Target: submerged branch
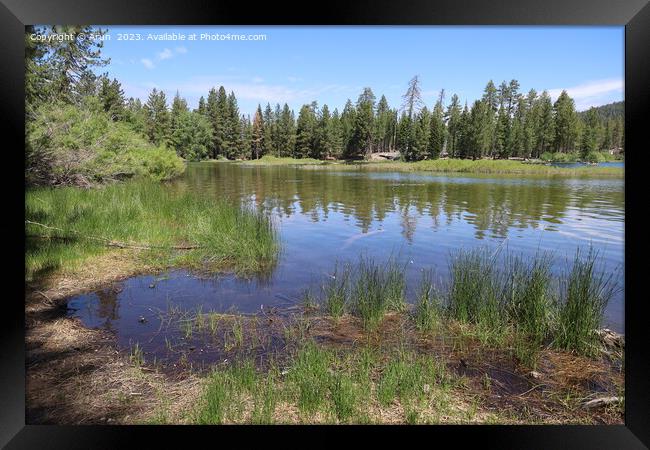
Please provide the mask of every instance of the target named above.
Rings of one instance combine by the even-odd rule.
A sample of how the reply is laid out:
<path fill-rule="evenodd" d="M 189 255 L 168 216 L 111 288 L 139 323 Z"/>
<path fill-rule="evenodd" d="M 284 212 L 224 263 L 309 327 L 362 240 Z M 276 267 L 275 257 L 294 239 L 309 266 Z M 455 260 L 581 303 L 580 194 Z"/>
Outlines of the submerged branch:
<path fill-rule="evenodd" d="M 83 238 L 100 242 L 104 245 L 112 247 L 139 249 L 162 249 L 185 250 L 199 249 L 204 247 L 197 245 L 185 245 L 167 246 L 138 244 L 134 244 L 113 240 L 107 238 L 87 235 L 85 235 L 74 230 L 66 230 L 59 228 L 32 221 L 25 220 L 25 223 L 35 225 L 44 228 L 52 230 L 60 231 L 64 233 L 71 233 Z M 60 238 L 65 239 L 65 236 L 56 236 L 42 235 L 37 237 L 52 238 Z"/>

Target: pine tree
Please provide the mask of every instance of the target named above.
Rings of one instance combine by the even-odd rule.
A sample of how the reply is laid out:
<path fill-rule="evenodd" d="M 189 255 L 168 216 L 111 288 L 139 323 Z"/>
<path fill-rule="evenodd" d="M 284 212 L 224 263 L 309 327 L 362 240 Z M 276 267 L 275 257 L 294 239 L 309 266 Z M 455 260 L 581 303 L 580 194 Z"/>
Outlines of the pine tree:
<path fill-rule="evenodd" d="M 125 116 L 124 120 L 130 124 L 133 129 L 142 135 L 147 135 L 147 110 L 144 108 L 140 99 L 135 99 L 131 97 L 126 103 L 125 110 Z"/>
<path fill-rule="evenodd" d="M 278 124 L 278 156 L 283 157 L 288 157 L 292 156 L 295 146 L 296 136 L 294 112 L 290 110 L 289 106 L 285 103 L 280 113 Z"/>
<path fill-rule="evenodd" d="M 497 135 L 496 131 L 497 125 L 497 113 L 499 109 L 499 93 L 493 81 L 491 79 L 484 89 L 484 93 L 482 99 L 488 106 L 489 110 L 487 111 L 489 122 L 489 127 L 488 131 L 490 144 L 486 155 L 493 157 L 497 146 Z"/>
<path fill-rule="evenodd" d="M 542 153 L 547 152 L 552 150 L 553 143 L 555 139 L 555 124 L 551 99 L 547 91 L 543 91 L 538 100 L 539 110 L 539 124 L 536 141 L 538 150 L 537 154 L 538 158 Z"/>
<path fill-rule="evenodd" d="M 413 136 L 412 129 L 413 131 L 412 121 L 408 116 L 406 111 L 403 111 L 398 121 L 397 126 L 396 147 L 403 159 L 408 160 L 411 158 L 410 149 L 412 145 Z"/>
<path fill-rule="evenodd" d="M 352 148 L 353 144 L 353 137 L 356 119 L 356 111 L 351 101 L 348 98 L 341 115 L 341 121 L 343 144 L 343 157 L 347 157 L 348 154 L 354 153 Z"/>
<path fill-rule="evenodd" d="M 338 109 L 335 109 L 329 122 L 326 128 L 327 142 L 330 142 L 326 148 L 326 157 L 332 157 L 338 159 L 343 156 L 343 131 L 342 124 Z"/>
<path fill-rule="evenodd" d="M 375 136 L 375 142 L 374 146 L 377 151 L 389 151 L 394 132 L 393 128 L 394 126 L 394 113 L 392 112 L 384 95 L 383 94 L 377 105 L 374 136 Z"/>
<path fill-rule="evenodd" d="M 303 105 L 300 110 L 297 121 L 296 139 L 294 155 L 295 158 L 304 158 L 313 153 L 316 141 L 316 127 L 317 123 L 313 105 Z"/>
<path fill-rule="evenodd" d="M 201 96 L 198 103 L 198 108 L 197 106 L 196 112 L 204 116 L 207 116 L 207 108 L 205 100 L 206 99 L 202 96 Z"/>
<path fill-rule="evenodd" d="M 102 109 L 110 115 L 111 119 L 115 121 L 122 120 L 125 114 L 124 107 L 124 93 L 118 80 L 109 81 L 107 77 L 103 76 L 101 79 L 97 96 L 98 96 Z"/>
<path fill-rule="evenodd" d="M 147 135 L 152 143 L 159 145 L 166 142 L 169 130 L 169 114 L 167 107 L 165 93 L 162 91 L 157 91 L 155 87 L 150 94 L 147 102 L 144 108 L 147 116 L 146 129 Z"/>
<path fill-rule="evenodd" d="M 599 150 L 599 144 L 601 139 L 600 124 L 599 118 L 597 114 L 596 109 L 592 107 L 587 112 L 585 119 L 580 149 L 582 158 L 584 158 L 591 152 L 595 152 Z"/>
<path fill-rule="evenodd" d="M 524 143 L 523 145 L 525 153 L 524 157 L 530 157 L 534 156 L 535 150 L 537 147 L 537 142 L 538 130 L 540 126 L 540 111 L 539 104 L 537 100 L 537 92 L 533 89 L 531 89 L 526 96 L 526 104 L 527 112 L 524 125 Z"/>
<path fill-rule="evenodd" d="M 216 159 L 219 153 L 220 142 L 219 138 L 222 137 L 217 135 L 217 123 L 221 120 L 220 115 L 221 113 L 219 105 L 219 95 L 216 89 L 212 88 L 208 94 L 207 101 L 205 107 L 205 113 L 210 123 L 212 131 L 211 134 L 212 135 L 210 149 L 211 158 Z"/>
<path fill-rule="evenodd" d="M 252 124 L 251 136 L 252 158 L 258 159 L 264 155 L 266 147 L 265 141 L 266 133 L 265 125 L 261 108 L 259 103 Z"/>
<path fill-rule="evenodd" d="M 274 128 L 276 127 L 275 118 L 270 103 L 267 104 L 264 110 L 263 117 L 264 130 L 263 147 L 262 153 L 271 155 L 275 154 L 273 143 L 274 143 L 273 136 L 274 138 Z"/>
<path fill-rule="evenodd" d="M 354 125 L 354 129 L 349 150 L 346 157 L 355 159 L 367 157 L 372 151 L 373 140 L 374 122 L 375 97 L 371 89 L 367 87 L 363 90 L 358 99 L 356 107 L 356 113 Z"/>
<path fill-rule="evenodd" d="M 415 116 L 424 105 L 421 95 L 421 90 L 419 77 L 417 74 L 409 81 L 407 90 L 403 97 L 402 109 L 407 112 L 406 113 L 412 123 Z"/>
<path fill-rule="evenodd" d="M 460 102 L 458 97 L 455 93 L 451 98 L 451 102 L 446 113 L 445 118 L 447 122 L 449 141 L 447 148 L 448 153 L 451 158 L 456 157 L 459 138 L 461 111 Z"/>
<path fill-rule="evenodd" d="M 224 131 L 222 144 L 222 153 L 229 159 L 236 159 L 241 157 L 243 153 L 248 153 L 243 149 L 241 120 L 236 98 L 234 92 L 231 91 L 227 98 L 226 105 L 226 110 L 224 124 Z"/>
<path fill-rule="evenodd" d="M 568 96 L 567 92 L 563 90 L 554 104 L 555 140 L 554 146 L 556 151 L 569 152 L 574 149 L 575 141 L 579 133 L 578 126 L 578 120 L 574 105 L 574 101 Z"/>
<path fill-rule="evenodd" d="M 430 131 L 428 147 L 428 157 L 431 159 L 437 159 L 442 152 L 445 142 L 446 129 L 444 121 L 444 88 L 440 93 L 438 100 L 435 105 L 433 111 L 430 123 Z"/>
<path fill-rule="evenodd" d="M 105 66 L 111 59 L 101 57 L 101 50 L 103 46 L 103 40 L 94 37 L 104 35 L 108 31 L 88 26 L 60 25 L 37 27 L 30 26 L 26 28 L 25 41 L 25 56 L 26 60 L 25 75 L 26 99 L 26 113 L 31 114 L 40 103 L 47 101 L 60 101 L 79 104 L 83 101 L 88 86 L 87 81 L 92 80 L 94 76 L 92 68 Z M 36 41 L 29 38 L 32 33 L 42 36 L 65 34 L 72 36 L 72 39 L 47 39 Z M 85 83 L 78 83 L 85 79 Z"/>
<path fill-rule="evenodd" d="M 412 128 L 412 136 L 408 151 L 404 156 L 406 160 L 413 161 L 418 161 L 424 159 L 428 156 L 428 146 L 430 135 L 430 114 L 426 106 L 422 108 L 417 116 Z"/>
<path fill-rule="evenodd" d="M 175 119 L 175 126 L 169 140 L 171 146 L 179 156 L 186 159 L 195 161 L 207 158 L 209 155 L 212 138 L 212 130 L 209 121 L 205 115 L 187 110 L 180 109 Z"/>
<path fill-rule="evenodd" d="M 252 126 L 251 121 L 249 115 L 242 115 L 240 119 L 240 133 L 239 146 L 238 151 L 237 158 L 246 159 L 251 158 L 252 148 Z"/>
<path fill-rule="evenodd" d="M 335 153 L 334 146 L 336 145 L 334 133 L 334 125 L 332 124 L 333 118 L 329 111 L 329 108 L 326 103 L 322 108 L 317 120 L 315 136 L 315 144 L 309 156 L 318 159 L 331 157 L 332 153 Z"/>
<path fill-rule="evenodd" d="M 465 158 L 471 156 L 469 152 L 471 144 L 470 141 L 470 116 L 468 107 L 466 102 L 459 119 L 458 126 L 457 136 L 458 141 L 457 148 L 455 151 L 458 157 Z"/>
<path fill-rule="evenodd" d="M 509 155 L 514 156 L 521 157 L 525 155 L 525 122 L 528 112 L 525 98 L 519 95 L 514 111 L 513 124 L 512 128 L 510 148 Z"/>

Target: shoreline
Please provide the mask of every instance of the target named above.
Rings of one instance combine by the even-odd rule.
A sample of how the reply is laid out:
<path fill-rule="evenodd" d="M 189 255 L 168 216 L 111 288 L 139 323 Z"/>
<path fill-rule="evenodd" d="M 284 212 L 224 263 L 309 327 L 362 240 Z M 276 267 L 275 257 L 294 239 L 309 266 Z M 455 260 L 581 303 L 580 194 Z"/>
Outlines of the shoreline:
<path fill-rule="evenodd" d="M 408 423 L 412 420 L 425 423 L 623 423 L 622 403 L 594 409 L 583 409 L 584 399 L 595 394 L 584 387 L 607 380 L 616 392 L 598 393 L 602 397 L 623 390 L 622 373 L 599 358 L 593 359 L 550 349 L 541 350 L 538 368 L 532 370 L 509 356 L 509 350 L 481 343 L 471 329 L 461 324 L 445 324 L 440 333 L 422 334 L 415 329 L 410 314 L 388 313 L 377 330 L 368 332 L 358 318 L 345 314 L 336 320 L 318 309 L 303 306 L 272 326 L 283 323 L 283 333 L 292 333 L 292 351 L 286 353 L 281 367 L 254 370 L 249 375 L 279 395 L 274 415 L 264 417 L 274 423 Z M 148 270 L 136 264 L 111 273 L 103 270 L 114 265 L 117 250 L 94 258 L 90 263 L 102 276 L 71 272 L 63 276 L 54 274 L 40 285 L 26 286 L 27 402 L 28 423 L 237 423 L 252 423 L 254 415 L 254 403 L 267 397 L 237 381 L 240 374 L 238 364 L 223 366 L 215 372 L 182 371 L 175 374 L 165 374 L 145 354 L 141 361 L 117 347 L 115 337 L 106 331 L 84 328 L 78 320 L 66 316 L 64 301 L 72 295 L 92 290 Z M 328 361 L 338 375 L 325 383 L 331 389 L 331 382 L 341 376 L 350 389 L 370 389 L 367 399 L 369 415 L 358 415 L 365 409 L 357 404 L 356 415 L 336 417 L 333 393 L 327 394 L 313 413 L 304 412 L 299 401 L 300 381 L 278 375 L 277 370 L 299 364 L 310 342 L 316 342 L 316 355 Z M 383 373 L 390 367 L 401 367 L 401 357 L 411 358 L 424 368 L 440 363 L 444 381 L 427 385 L 426 394 L 415 393 L 408 400 L 399 396 L 385 404 L 377 395 Z M 222 383 L 228 378 L 229 394 L 243 406 L 243 414 L 204 415 L 215 383 Z M 359 384 L 359 361 L 367 348 L 393 349 L 373 362 L 374 380 L 369 386 Z M 255 315 L 224 315 L 224 320 L 245 321 L 243 343 L 265 330 Z M 239 359 L 236 345 L 230 358 L 247 365 L 245 344 Z M 562 375 L 568 367 L 590 367 L 584 374 Z M 512 374 L 503 379 L 489 367 L 507 367 Z M 72 370 L 80 374 L 73 382 L 63 374 Z M 431 409 L 431 402 L 442 402 L 447 406 Z M 342 373 L 337 368 L 342 364 L 353 364 Z M 570 401 L 559 402 L 559 395 L 570 395 Z M 510 408 L 514 413 L 501 414 L 502 408 Z M 555 412 L 551 417 L 543 412 L 549 408 Z M 422 407 L 407 406 L 417 400 Z M 474 369 L 467 371 L 462 361 Z M 256 326 L 245 325 L 254 319 Z"/>
<path fill-rule="evenodd" d="M 498 160 L 486 159 L 476 160 L 448 159 L 426 160 L 415 162 L 391 161 L 346 161 L 340 160 L 334 161 L 306 159 L 280 158 L 265 156 L 258 160 L 226 161 L 230 163 L 253 167 L 286 166 L 302 168 L 350 170 L 386 171 L 409 172 L 418 171 L 440 173 L 456 173 L 533 175 L 585 178 L 624 178 L 624 168 L 612 167 L 600 167 L 591 165 L 575 168 L 556 167 L 542 163 L 534 163 L 509 160 Z M 225 161 L 200 161 L 204 163 L 227 162 Z"/>

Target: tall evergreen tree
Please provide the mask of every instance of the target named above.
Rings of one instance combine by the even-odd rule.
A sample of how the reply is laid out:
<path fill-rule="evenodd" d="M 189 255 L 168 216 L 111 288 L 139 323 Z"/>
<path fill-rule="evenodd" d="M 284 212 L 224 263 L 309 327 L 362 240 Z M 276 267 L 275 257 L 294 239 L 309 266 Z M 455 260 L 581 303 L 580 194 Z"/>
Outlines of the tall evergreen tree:
<path fill-rule="evenodd" d="M 313 105 L 303 105 L 300 110 L 297 121 L 296 140 L 294 155 L 293 156 L 297 158 L 304 158 L 310 155 L 313 151 L 316 143 L 317 123 L 316 117 Z"/>
<path fill-rule="evenodd" d="M 326 133 L 327 137 L 326 142 L 328 142 L 325 157 L 332 157 L 338 159 L 343 156 L 343 130 L 340 115 L 337 108 L 335 109 L 326 127 Z"/>
<path fill-rule="evenodd" d="M 575 142 L 579 133 L 578 126 L 578 118 L 575 110 L 574 101 L 568 96 L 567 92 L 563 90 L 554 104 L 555 140 L 555 150 L 563 152 L 569 152 L 574 150 Z"/>
<path fill-rule="evenodd" d="M 288 157 L 292 156 L 295 147 L 296 137 L 295 117 L 293 111 L 290 110 L 289 106 L 285 103 L 280 113 L 278 124 L 278 156 L 283 157 Z"/>
<path fill-rule="evenodd" d="M 421 95 L 421 88 L 418 74 L 409 81 L 407 90 L 403 97 L 402 109 L 406 112 L 411 122 L 413 122 L 414 117 L 424 105 Z"/>
<path fill-rule="evenodd" d="M 348 158 L 353 158 L 366 157 L 372 152 L 374 123 L 375 97 L 371 89 L 367 87 L 363 90 L 358 99 L 356 107 L 356 113 L 352 138 L 352 142 L 347 155 Z"/>
<path fill-rule="evenodd" d="M 225 156 L 230 159 L 236 159 L 242 157 L 242 154 L 249 153 L 243 149 L 242 134 L 242 125 L 236 98 L 234 92 L 231 91 L 227 98 L 225 119 L 224 122 L 224 138 L 222 142 L 222 151 Z"/>
<path fill-rule="evenodd" d="M 147 135 L 152 143 L 159 145 L 165 143 L 169 130 L 169 112 L 167 108 L 165 93 L 154 88 L 153 89 L 148 98 L 145 108 L 147 118 L 146 127 Z"/>
<path fill-rule="evenodd" d="M 428 146 L 428 157 L 431 159 L 437 159 L 442 152 L 445 142 L 446 129 L 444 121 L 444 88 L 440 93 L 438 100 L 435 105 L 431 116 L 429 141 Z"/>
<path fill-rule="evenodd" d="M 341 122 L 344 152 L 342 156 L 346 157 L 350 154 L 354 153 L 353 147 L 353 140 L 352 138 L 354 133 L 356 118 L 356 110 L 350 99 L 348 99 L 341 114 Z"/>
<path fill-rule="evenodd" d="M 266 147 L 265 141 L 266 133 L 265 125 L 261 105 L 259 103 L 252 124 L 251 136 L 252 158 L 258 159 L 264 155 Z"/>
<path fill-rule="evenodd" d="M 391 142 L 394 132 L 393 128 L 394 124 L 394 115 L 389 106 L 386 98 L 383 94 L 377 105 L 374 136 L 375 136 L 375 149 L 379 151 L 388 151 L 390 148 Z"/>
<path fill-rule="evenodd" d="M 547 91 L 543 91 L 538 100 L 539 110 L 539 125 L 536 138 L 537 148 L 537 157 L 538 157 L 545 152 L 551 151 L 555 138 L 555 124 L 553 112 L 553 107 L 551 99 Z"/>
<path fill-rule="evenodd" d="M 272 109 L 270 103 L 267 103 L 266 108 L 265 106 L 263 117 L 264 129 L 263 150 L 263 154 L 268 154 L 270 155 L 275 154 L 274 147 L 274 130 L 276 126 L 275 117 Z"/>
<path fill-rule="evenodd" d="M 599 146 L 601 139 L 600 121 L 595 108 L 592 107 L 588 110 L 585 118 L 580 149 L 582 158 L 586 157 L 591 152 L 595 152 L 599 150 Z"/>
<path fill-rule="evenodd" d="M 197 106 L 196 112 L 204 116 L 207 116 L 207 108 L 205 98 L 202 96 L 201 96 L 198 103 L 198 108 Z"/>
<path fill-rule="evenodd" d="M 460 128 L 461 110 L 460 102 L 458 97 L 455 93 L 451 98 L 451 102 L 447 110 L 445 117 L 447 124 L 449 143 L 448 141 L 447 151 L 450 157 L 455 157 L 457 153 L 457 149 L 458 145 Z"/>
<path fill-rule="evenodd" d="M 124 93 L 118 80 L 116 79 L 109 81 L 107 77 L 101 77 L 100 88 L 99 86 L 98 97 L 104 111 L 107 112 L 114 121 L 121 120 L 123 119 L 125 114 L 124 107 L 125 102 L 124 97 Z"/>

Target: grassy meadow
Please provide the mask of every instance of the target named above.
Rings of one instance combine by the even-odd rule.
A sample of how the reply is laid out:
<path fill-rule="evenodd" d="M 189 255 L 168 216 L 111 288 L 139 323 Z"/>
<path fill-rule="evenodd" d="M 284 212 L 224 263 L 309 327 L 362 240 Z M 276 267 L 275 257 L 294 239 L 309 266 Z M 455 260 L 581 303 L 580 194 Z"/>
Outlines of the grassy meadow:
<path fill-rule="evenodd" d="M 267 166 L 282 165 L 305 166 L 317 166 L 324 169 L 341 170 L 393 171 L 404 172 L 418 171 L 448 173 L 503 174 L 556 176 L 569 177 L 589 177 L 622 178 L 624 174 L 624 169 L 617 167 L 609 167 L 587 166 L 572 168 L 557 167 L 520 161 L 483 159 L 474 160 L 468 159 L 447 159 L 425 160 L 415 162 L 393 161 L 326 161 L 307 158 L 301 159 L 286 157 L 263 156 L 261 159 L 239 162 L 241 164 Z"/>

